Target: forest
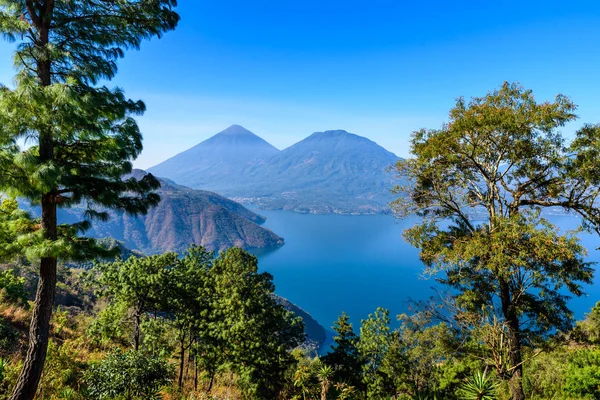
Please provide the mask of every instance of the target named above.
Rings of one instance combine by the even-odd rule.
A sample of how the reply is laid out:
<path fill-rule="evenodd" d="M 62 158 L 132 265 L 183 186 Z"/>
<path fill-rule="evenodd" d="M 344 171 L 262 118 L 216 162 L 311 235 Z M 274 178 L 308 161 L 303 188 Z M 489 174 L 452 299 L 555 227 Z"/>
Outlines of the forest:
<path fill-rule="evenodd" d="M 127 98 L 123 90 L 106 86 L 117 73 L 117 60 L 146 41 L 174 30 L 179 22 L 175 0 L 0 0 L 0 31 L 14 46 L 16 72 L 13 86 L 0 86 L 0 360 L 0 398 L 13 400 L 60 399 L 600 399 L 600 302 L 577 322 L 569 299 L 585 295 L 585 287 L 593 282 L 596 265 L 579 239 L 581 233 L 600 235 L 600 124 L 583 123 L 569 138 L 561 130 L 577 121 L 576 105 L 564 94 L 542 103 L 518 83 L 506 82 L 481 97 L 457 99 L 444 126 L 414 132 L 410 145 L 411 156 L 390 168 L 399 179 L 390 208 L 397 218 L 414 218 L 415 224 L 404 232 L 405 239 L 419 250 L 425 274 L 440 285 L 429 301 L 414 302 L 407 313 L 396 317 L 379 307 L 356 327 L 345 313 L 334 323 L 334 346 L 320 358 L 305 341 L 302 321 L 277 302 L 272 275 L 259 271 L 257 257 L 237 247 L 216 254 L 193 244 L 182 254 L 168 252 L 159 255 L 119 254 L 119 249 L 84 235 L 95 222 L 110 220 L 112 211 L 142 216 L 159 203 L 159 180 L 149 173 L 138 179 L 132 175 L 132 161 L 142 152 L 142 135 L 135 118 L 145 112 L 145 103 Z M 552 213 L 566 214 L 582 222 L 577 231 L 564 231 L 546 218 Z M 69 225 L 60 221 L 57 210 L 75 206 L 84 209 L 81 221 Z M 40 210 L 37 216 L 19 207 L 25 200 Z"/>

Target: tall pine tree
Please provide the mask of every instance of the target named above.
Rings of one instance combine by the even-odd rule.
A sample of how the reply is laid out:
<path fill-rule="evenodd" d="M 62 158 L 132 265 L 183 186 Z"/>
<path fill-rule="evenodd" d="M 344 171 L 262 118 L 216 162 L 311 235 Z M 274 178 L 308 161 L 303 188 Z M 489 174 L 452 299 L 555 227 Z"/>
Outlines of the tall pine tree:
<path fill-rule="evenodd" d="M 11 400 L 31 400 L 35 395 L 46 356 L 50 320 L 55 292 L 57 259 L 87 258 L 93 256 L 96 249 L 94 242 L 74 238 L 89 227 L 93 219 L 107 220 L 109 210 L 117 210 L 133 214 L 143 213 L 159 201 L 158 196 L 150 191 L 158 187 L 156 179 L 149 175 L 140 180 L 121 178 L 132 170 L 131 160 L 136 158 L 142 150 L 142 137 L 133 116 L 145 112 L 143 102 L 128 100 L 120 89 L 110 89 L 97 83 L 113 78 L 117 70 L 116 60 L 123 56 L 126 49 L 138 48 L 142 40 L 157 36 L 175 28 L 179 18 L 173 10 L 176 0 L 0 0 L 0 30 L 6 38 L 17 43 L 15 57 L 17 72 L 14 88 L 2 86 L 0 92 L 0 191 L 25 198 L 41 206 L 40 229 L 18 239 L 27 245 L 31 257 L 40 260 L 39 281 L 30 329 L 29 346 L 23 368 L 12 395 Z M 81 222 L 73 225 L 58 224 L 57 209 L 80 203 L 86 204 L 87 210 Z M 24 141 L 30 146 L 23 148 L 18 145 Z"/>

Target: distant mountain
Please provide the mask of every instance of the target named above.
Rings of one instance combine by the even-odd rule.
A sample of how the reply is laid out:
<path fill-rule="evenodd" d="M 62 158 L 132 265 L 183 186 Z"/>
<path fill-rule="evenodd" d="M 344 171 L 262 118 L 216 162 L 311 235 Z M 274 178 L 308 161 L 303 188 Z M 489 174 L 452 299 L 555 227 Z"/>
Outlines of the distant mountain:
<path fill-rule="evenodd" d="M 193 187 L 212 190 L 246 204 L 254 204 L 266 209 L 288 209 L 302 212 L 325 213 L 364 214 L 388 212 L 388 203 L 393 199 L 391 190 L 397 182 L 388 170 L 400 158 L 369 139 L 341 130 L 318 132 L 282 151 L 278 151 L 263 140 L 243 128 L 235 125 L 192 148 L 150 169 L 153 173 Z M 215 148 L 212 155 L 201 160 L 192 158 L 189 154 L 199 154 L 198 149 L 208 149 Z M 248 140 L 249 146 L 242 140 L 229 141 L 226 132 L 232 129 Z M 165 167 L 168 165 L 177 165 L 179 169 Z M 215 166 L 219 166 L 219 175 L 215 171 Z M 236 171 L 233 175 L 222 171 Z M 252 149 L 260 149 L 253 155 Z M 229 153 L 238 155 L 232 158 Z"/>
<path fill-rule="evenodd" d="M 195 146 L 149 169 L 150 173 L 157 176 L 170 178 L 180 184 L 195 188 L 199 188 L 224 193 L 229 190 L 233 190 L 244 180 L 244 172 L 249 168 L 259 166 L 279 152 L 279 150 L 258 136 L 238 125 L 233 125 L 228 128 Z"/>
<path fill-rule="evenodd" d="M 393 175 L 387 171 L 399 158 L 369 139 L 341 130 L 316 133 L 277 154 L 265 165 L 251 169 L 247 175 L 247 184 L 234 191 L 224 192 L 227 196 L 240 197 L 259 197 L 257 201 L 274 208 L 292 209 L 303 212 L 375 213 L 388 210 L 387 205 L 392 198 L 390 191 L 394 184 Z"/>
<path fill-rule="evenodd" d="M 161 198 L 161 202 L 150 210 L 146 216 L 133 217 L 123 213 L 112 212 L 109 222 L 94 222 L 93 227 L 85 234 L 97 238 L 111 237 L 121 242 L 128 248 L 150 254 L 171 251 L 183 252 L 191 244 L 201 245 L 210 250 L 221 250 L 235 246 L 246 249 L 279 247 L 283 244 L 283 239 L 268 229 L 259 226 L 265 219 L 235 202 L 215 193 L 192 189 L 178 185 L 167 179 L 159 179 L 162 187 L 157 191 Z M 73 222 L 81 219 L 82 208 L 75 207 L 70 209 L 59 210 L 59 221 L 64 222 Z M 132 175 L 137 178 L 146 173 L 136 169 Z"/>

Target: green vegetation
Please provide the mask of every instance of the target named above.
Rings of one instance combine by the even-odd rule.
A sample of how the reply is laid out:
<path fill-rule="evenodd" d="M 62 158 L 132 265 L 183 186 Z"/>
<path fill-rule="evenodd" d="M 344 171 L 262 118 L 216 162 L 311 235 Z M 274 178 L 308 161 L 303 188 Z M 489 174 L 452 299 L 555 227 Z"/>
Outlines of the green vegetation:
<path fill-rule="evenodd" d="M 1 0 L 0 5 L 0 31 L 5 38 L 18 42 L 15 53 L 16 76 L 14 90 L 2 85 L 0 89 L 0 190 L 12 196 L 19 196 L 41 206 L 40 222 L 12 231 L 25 256 L 39 263 L 38 286 L 30 327 L 30 344 L 18 383 L 14 386 L 13 400 L 30 400 L 34 398 L 46 358 L 50 324 L 56 288 L 57 260 L 84 260 L 101 255 L 102 249 L 92 240 L 82 240 L 78 235 L 89 228 L 93 219 L 107 220 L 109 210 L 121 210 L 130 214 L 146 213 L 149 207 L 158 203 L 159 199 L 153 191 L 159 184 L 151 175 L 141 180 L 122 178 L 132 170 L 131 162 L 142 150 L 142 137 L 133 116 L 144 113 L 145 107 L 142 102 L 127 99 L 121 90 L 97 85 L 101 81 L 111 80 L 117 72 L 117 59 L 123 56 L 125 49 L 139 47 L 142 40 L 160 35 L 175 28 L 179 18 L 171 8 L 176 4 L 175 0 L 98 2 L 90 0 L 75 1 L 35 0 Z M 73 224 L 61 224 L 57 219 L 57 208 L 66 208 L 83 202 L 86 206 L 85 220 Z M 22 148 L 18 143 L 25 139 L 30 146 Z"/>
<path fill-rule="evenodd" d="M 411 184 L 396 188 L 401 195 L 393 205 L 399 216 L 418 215 L 422 220 L 405 233 L 406 239 L 421 250 L 420 256 L 431 275 L 442 275 L 441 282 L 449 286 L 452 294 L 448 299 L 453 321 L 469 336 L 478 336 L 484 345 L 482 354 L 495 369 L 498 376 L 509 382 L 513 400 L 524 400 L 523 384 L 524 346 L 536 347 L 554 331 L 565 332 L 571 328 L 572 314 L 568 307 L 567 291 L 576 296 L 582 295 L 582 284 L 592 282 L 593 268 L 585 259 L 586 251 L 575 234 L 562 232 L 543 218 L 542 210 L 555 208 L 577 214 L 583 219 L 582 229 L 600 233 L 600 210 L 597 199 L 600 194 L 600 175 L 597 167 L 600 148 L 600 125 L 586 125 L 576 132 L 574 140 L 567 146 L 558 128 L 575 119 L 575 105 L 567 98 L 559 95 L 554 102 L 537 103 L 531 92 L 513 84 L 505 83 L 501 88 L 468 103 L 460 98 L 450 113 L 450 122 L 438 130 L 421 130 L 414 134 L 411 148 L 414 158 L 399 162 L 396 167 L 398 173 L 410 179 Z"/>
<path fill-rule="evenodd" d="M 399 216 L 418 215 L 420 221 L 405 233 L 407 240 L 420 249 L 427 272 L 449 288 L 435 302 L 419 304 L 411 315 L 400 315 L 395 326 L 387 309 L 379 308 L 362 321 L 356 334 L 346 314 L 335 321 L 335 346 L 321 360 L 306 349 L 302 323 L 275 295 L 272 275 L 258 272 L 257 258 L 236 246 L 215 254 L 193 244 L 183 254 L 167 253 L 144 257 L 129 252 L 126 258 L 114 258 L 121 246 L 82 237 L 94 220 L 107 221 L 112 210 L 129 215 L 143 214 L 159 203 L 158 182 L 151 174 L 133 177 L 131 161 L 142 151 L 141 135 L 133 117 L 145 111 L 143 103 L 127 99 L 121 90 L 98 85 L 113 76 L 125 49 L 139 47 L 142 41 L 176 28 L 175 0 L 104 1 L 0 0 L 0 29 L 7 38 L 17 40 L 15 89 L 0 87 L 0 191 L 10 197 L 0 199 L 0 287 L 0 399 L 195 399 L 206 398 L 263 399 L 507 399 L 600 399 L 600 303 L 576 325 L 567 301 L 583 294 L 583 284 L 592 282 L 594 270 L 575 232 L 563 232 L 543 217 L 552 208 L 580 215 L 583 230 L 600 233 L 600 168 L 600 125 L 584 125 L 568 145 L 558 129 L 575 119 L 573 102 L 561 95 L 552 102 L 537 103 L 531 92 L 511 83 L 468 103 L 460 98 L 450 113 L 450 122 L 440 129 L 416 131 L 412 141 L 413 158 L 399 161 L 395 169 L 407 185 L 396 188 L 400 196 L 392 205 Z M 56 209 L 84 205 L 84 221 L 61 225 Z M 16 196 L 41 206 L 41 219 L 36 219 L 19 209 Z M 25 138 L 32 146 L 19 147 Z"/>

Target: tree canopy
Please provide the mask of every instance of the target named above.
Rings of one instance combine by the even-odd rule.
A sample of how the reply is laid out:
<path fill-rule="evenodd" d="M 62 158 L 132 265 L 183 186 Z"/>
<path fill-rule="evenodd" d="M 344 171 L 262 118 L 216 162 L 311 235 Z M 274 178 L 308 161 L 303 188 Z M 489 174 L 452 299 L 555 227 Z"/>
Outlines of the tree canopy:
<path fill-rule="evenodd" d="M 555 330 L 566 331 L 571 327 L 573 316 L 567 305 L 567 291 L 575 295 L 583 294 L 583 284 L 591 282 L 593 270 L 585 258 L 586 252 L 573 232 L 563 232 L 545 219 L 542 211 L 552 208 L 580 215 L 583 229 L 599 232 L 600 215 L 597 200 L 600 190 L 600 174 L 596 167 L 600 141 L 600 125 L 586 125 L 576 132 L 574 140 L 568 144 L 559 129 L 575 118 L 575 106 L 566 96 L 558 95 L 553 102 L 538 103 L 531 92 L 515 84 L 506 83 L 498 89 L 468 102 L 460 98 L 450 113 L 450 121 L 440 129 L 423 129 L 414 133 L 411 143 L 412 158 L 400 161 L 395 171 L 409 178 L 409 184 L 395 189 L 400 195 L 392 206 L 399 216 L 418 215 L 422 220 L 404 234 L 418 248 L 429 273 L 444 273 L 440 280 L 452 288 L 459 311 L 456 319 L 474 321 L 469 315 L 479 315 L 479 321 L 500 321 L 508 337 L 509 361 L 499 373 L 513 382 L 513 399 L 523 399 L 521 383 L 522 363 L 521 345 L 529 344 Z"/>

